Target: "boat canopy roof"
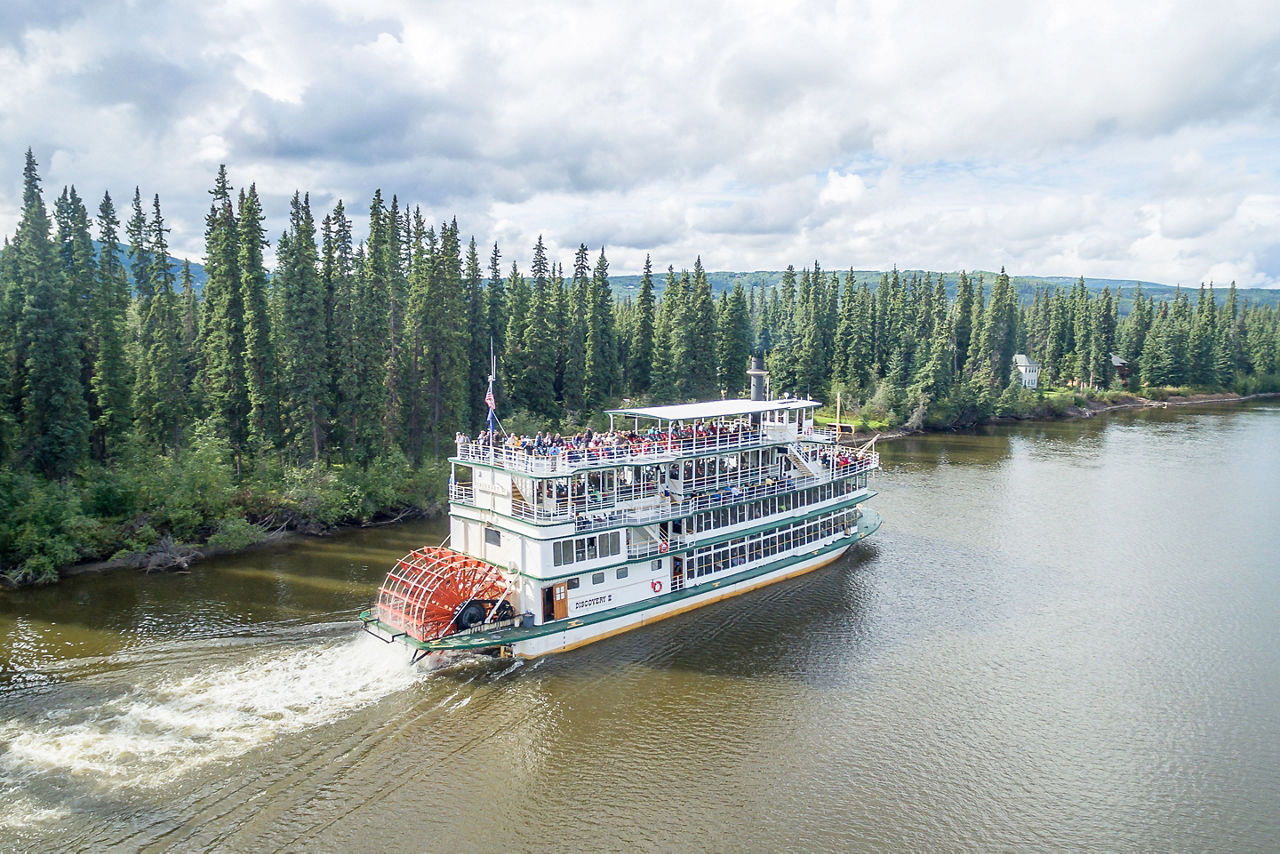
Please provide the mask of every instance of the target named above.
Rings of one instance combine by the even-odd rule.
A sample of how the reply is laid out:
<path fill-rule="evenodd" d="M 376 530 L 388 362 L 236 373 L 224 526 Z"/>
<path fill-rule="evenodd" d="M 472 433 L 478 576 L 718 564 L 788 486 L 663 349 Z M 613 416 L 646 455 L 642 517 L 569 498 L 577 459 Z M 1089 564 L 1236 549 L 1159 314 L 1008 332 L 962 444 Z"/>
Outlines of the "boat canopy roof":
<path fill-rule="evenodd" d="M 706 420 L 730 416 L 756 414 L 767 412 L 784 411 L 821 407 L 820 403 L 813 400 L 786 398 L 767 401 L 759 401 L 747 399 L 734 399 L 651 407 L 614 409 L 608 411 L 610 415 L 650 418 L 665 421 L 687 421 Z"/>

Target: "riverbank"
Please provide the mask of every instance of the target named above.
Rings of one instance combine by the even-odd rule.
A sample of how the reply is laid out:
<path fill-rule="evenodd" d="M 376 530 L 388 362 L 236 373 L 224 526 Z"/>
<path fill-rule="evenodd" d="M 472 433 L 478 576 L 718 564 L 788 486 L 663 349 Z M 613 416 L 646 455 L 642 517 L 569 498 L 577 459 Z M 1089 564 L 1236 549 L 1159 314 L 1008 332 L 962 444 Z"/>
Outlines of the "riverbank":
<path fill-rule="evenodd" d="M 203 542 L 178 544 L 170 542 L 163 542 L 150 549 L 104 560 L 78 563 L 59 570 L 59 579 L 82 575 L 127 570 L 140 570 L 147 573 L 185 571 L 197 562 L 216 557 L 244 554 L 293 541 L 332 537 L 355 531 L 376 528 L 413 520 L 438 518 L 446 512 L 445 508 L 437 503 L 427 508 L 409 508 L 393 515 L 389 513 L 365 523 L 332 525 L 319 529 L 300 530 L 283 527 L 264 533 L 262 537 L 249 544 L 237 546 L 222 546 Z"/>
<path fill-rule="evenodd" d="M 1162 400 L 1133 395 L 1122 396 L 1119 403 L 1087 398 L 1083 399 L 1083 405 L 1073 404 L 1059 412 L 1046 409 L 1038 410 L 1026 416 L 996 416 L 981 423 L 962 427 L 932 428 L 923 427 L 917 428 L 900 427 L 881 432 L 855 432 L 854 441 L 867 441 L 875 437 L 880 443 L 928 433 L 953 432 L 962 429 L 971 429 L 981 426 L 1006 423 L 1047 422 L 1087 418 L 1118 411 L 1190 406 L 1212 404 L 1228 404 L 1249 402 L 1253 400 L 1280 398 L 1280 392 L 1271 392 L 1243 395 L 1226 392 L 1187 395 L 1171 395 Z"/>
<path fill-rule="evenodd" d="M 384 526 L 411 519 L 436 518 L 447 512 L 447 506 L 437 500 L 426 505 L 375 511 L 363 522 L 326 524 L 306 519 L 301 525 L 296 518 L 282 525 L 269 527 L 244 523 L 239 542 L 219 542 L 216 535 L 204 541 L 178 542 L 167 536 L 145 549 L 118 555 L 109 559 L 78 562 L 59 568 L 58 579 L 82 575 L 130 570 L 152 573 L 189 570 L 194 564 L 210 558 L 245 553 L 291 541 L 339 535 L 345 532 Z M 1280 393 L 1241 395 L 1225 392 L 1188 395 L 1171 395 L 1162 400 L 1132 394 L 1106 401 L 1084 397 L 1059 410 L 1046 406 L 1025 416 L 1001 416 L 986 420 L 983 424 L 1068 420 L 1093 417 L 1117 411 L 1216 404 L 1230 404 L 1280 397 Z M 881 443 L 926 433 L 950 432 L 984 425 L 969 425 L 964 428 L 899 427 L 877 433 L 855 433 L 855 441 L 867 441 L 874 437 Z M 0 583 L 11 589 L 21 586 L 0 575 Z"/>

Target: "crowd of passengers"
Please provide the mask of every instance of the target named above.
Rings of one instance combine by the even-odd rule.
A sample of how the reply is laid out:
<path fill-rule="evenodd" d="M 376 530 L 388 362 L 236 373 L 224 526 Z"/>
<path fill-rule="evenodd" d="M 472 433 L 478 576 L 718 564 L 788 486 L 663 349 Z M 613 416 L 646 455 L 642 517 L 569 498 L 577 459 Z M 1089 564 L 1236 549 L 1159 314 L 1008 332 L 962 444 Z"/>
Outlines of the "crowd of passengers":
<path fill-rule="evenodd" d="M 570 436 L 539 432 L 534 436 L 512 434 L 502 437 L 491 431 L 482 431 L 474 441 L 480 445 L 498 447 L 535 456 L 556 457 L 564 455 L 570 463 L 585 459 L 608 459 L 616 456 L 640 455 L 684 448 L 689 445 L 731 445 L 758 438 L 760 431 L 758 426 L 739 421 L 704 423 L 699 421 L 688 427 L 673 427 L 664 431 L 655 426 L 645 430 L 617 430 L 598 432 L 589 429 Z M 459 447 L 472 441 L 465 433 L 458 433 L 455 438 Z"/>

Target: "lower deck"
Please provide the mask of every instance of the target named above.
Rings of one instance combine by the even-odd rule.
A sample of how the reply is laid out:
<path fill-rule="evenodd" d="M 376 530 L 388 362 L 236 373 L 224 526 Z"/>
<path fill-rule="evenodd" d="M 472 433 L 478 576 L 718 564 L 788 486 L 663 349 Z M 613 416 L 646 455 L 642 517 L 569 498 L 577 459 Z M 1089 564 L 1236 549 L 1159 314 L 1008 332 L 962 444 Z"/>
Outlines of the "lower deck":
<path fill-rule="evenodd" d="M 361 615 L 361 620 L 371 632 L 400 640 L 423 652 L 457 650 L 502 649 L 529 657 L 565 649 L 623 631 L 814 569 L 837 558 L 852 545 L 876 532 L 882 521 L 874 510 L 863 509 L 855 527 L 847 534 L 815 548 L 742 569 L 705 584 L 675 587 L 639 601 L 575 617 L 550 621 L 537 625 L 517 624 L 500 627 L 489 626 L 424 642 L 401 634 L 379 622 L 369 610 Z"/>

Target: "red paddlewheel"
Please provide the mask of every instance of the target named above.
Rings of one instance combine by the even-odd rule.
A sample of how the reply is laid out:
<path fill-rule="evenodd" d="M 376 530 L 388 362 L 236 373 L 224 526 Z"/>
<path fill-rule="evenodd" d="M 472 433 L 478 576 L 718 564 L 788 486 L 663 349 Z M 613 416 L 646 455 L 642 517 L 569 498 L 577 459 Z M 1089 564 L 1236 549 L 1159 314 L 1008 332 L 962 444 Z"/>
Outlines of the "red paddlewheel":
<path fill-rule="evenodd" d="M 417 550 L 402 558 L 388 574 L 379 592 L 375 613 L 378 620 L 420 641 L 429 641 L 495 618 L 500 613 L 508 615 L 512 613 L 511 605 L 505 601 L 509 586 L 498 569 L 484 562 L 443 547 L 428 547 Z"/>

